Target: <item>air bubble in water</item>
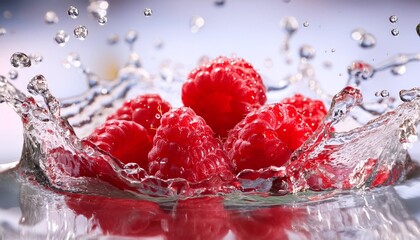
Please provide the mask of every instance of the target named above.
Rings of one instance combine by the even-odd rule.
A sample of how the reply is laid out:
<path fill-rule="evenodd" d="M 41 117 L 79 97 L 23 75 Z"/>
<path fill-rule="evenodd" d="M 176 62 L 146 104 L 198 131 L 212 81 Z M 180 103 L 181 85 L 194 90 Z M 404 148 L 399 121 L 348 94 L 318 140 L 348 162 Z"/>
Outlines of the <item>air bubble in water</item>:
<path fill-rule="evenodd" d="M 86 26 L 80 25 L 78 26 L 74 29 L 74 36 L 78 39 L 83 40 L 87 37 L 88 33 L 88 30 Z"/>
<path fill-rule="evenodd" d="M 112 34 L 110 35 L 109 35 L 107 39 L 107 43 L 110 45 L 114 45 L 114 44 L 118 43 L 119 39 L 119 38 L 118 34 Z"/>
<path fill-rule="evenodd" d="M 308 59 L 313 59 L 315 56 L 315 50 L 312 46 L 308 45 L 304 45 L 300 47 L 299 54 L 301 58 L 304 58 L 310 60 Z"/>
<path fill-rule="evenodd" d="M 190 30 L 192 33 L 196 33 L 204 26 L 205 22 L 204 18 L 203 18 L 199 16 L 193 16 L 190 20 Z"/>
<path fill-rule="evenodd" d="M 79 11 L 76 7 L 72 6 L 70 6 L 68 10 L 68 15 L 72 18 L 74 19 L 78 17 L 79 13 Z"/>
<path fill-rule="evenodd" d="M 67 57 L 67 60 L 69 64 L 70 64 L 74 67 L 79 68 L 81 67 L 81 63 L 79 54 L 78 54 L 74 52 L 70 53 Z"/>
<path fill-rule="evenodd" d="M 406 71 L 406 66 L 404 65 L 399 65 L 401 66 L 396 66 L 391 69 L 391 73 L 394 75 L 403 75 Z"/>
<path fill-rule="evenodd" d="M 88 4 L 87 11 L 97 20 L 104 17 L 107 15 L 107 10 L 109 6 L 109 4 L 107 1 L 103 0 L 92 0 L 94 1 L 90 1 L 89 6 Z"/>
<path fill-rule="evenodd" d="M 11 70 L 8 72 L 9 78 L 9 79 L 14 80 L 18 78 L 18 72 L 15 70 Z"/>
<path fill-rule="evenodd" d="M 98 21 L 99 25 L 103 26 L 104 25 L 106 24 L 108 20 L 106 16 L 99 18 Z"/>
<path fill-rule="evenodd" d="M 137 31 L 133 30 L 129 30 L 131 31 L 128 31 L 125 37 L 125 42 L 131 45 L 132 44 L 138 39 L 138 35 Z"/>
<path fill-rule="evenodd" d="M 13 53 L 10 59 L 10 62 L 13 67 L 18 68 L 23 68 L 30 67 L 31 65 L 31 60 L 26 54 L 19 52 L 15 52 L 17 53 Z"/>
<path fill-rule="evenodd" d="M 145 8 L 144 11 L 144 16 L 148 17 L 152 16 L 153 13 L 152 9 L 149 8 Z"/>
<path fill-rule="evenodd" d="M 47 92 L 48 92 L 48 87 L 47 82 L 44 76 L 40 74 L 32 78 L 29 83 L 27 88 L 30 93 L 36 95 L 40 94 L 41 95 Z"/>
<path fill-rule="evenodd" d="M 392 15 L 389 17 L 389 21 L 392 23 L 396 23 L 398 21 L 398 17 L 396 15 Z"/>
<path fill-rule="evenodd" d="M 416 31 L 419 37 L 420 37 L 420 22 L 416 27 Z"/>
<path fill-rule="evenodd" d="M 389 97 L 389 92 L 386 90 L 382 90 L 375 93 L 376 98 L 377 97 L 381 97 L 386 98 L 384 97 Z"/>
<path fill-rule="evenodd" d="M 51 11 L 49 11 L 45 13 L 44 19 L 45 23 L 50 24 L 54 24 L 58 22 L 59 20 L 59 19 L 55 12 Z"/>
<path fill-rule="evenodd" d="M 60 31 L 56 33 L 56 35 L 54 39 L 59 46 L 65 46 L 65 45 L 68 41 L 69 40 L 69 36 L 65 31 L 61 30 Z"/>
<path fill-rule="evenodd" d="M 420 98 L 420 88 L 412 88 L 414 89 L 406 90 L 401 90 L 399 93 L 400 99 L 405 102 L 410 102 L 418 98 Z"/>
<path fill-rule="evenodd" d="M 295 17 L 291 16 L 283 18 L 283 19 L 281 23 L 282 27 L 285 29 L 288 34 L 291 34 L 297 31 L 299 25 L 297 19 Z"/>
<path fill-rule="evenodd" d="M 303 24 L 304 27 L 308 27 L 309 26 L 309 22 L 307 21 L 306 20 Z"/>
<path fill-rule="evenodd" d="M 2 36 L 6 34 L 7 32 L 8 31 L 4 28 L 0 28 L 0 36 Z"/>
<path fill-rule="evenodd" d="M 398 36 L 399 34 L 399 30 L 396 28 L 395 28 L 391 30 L 391 34 L 394 36 Z"/>

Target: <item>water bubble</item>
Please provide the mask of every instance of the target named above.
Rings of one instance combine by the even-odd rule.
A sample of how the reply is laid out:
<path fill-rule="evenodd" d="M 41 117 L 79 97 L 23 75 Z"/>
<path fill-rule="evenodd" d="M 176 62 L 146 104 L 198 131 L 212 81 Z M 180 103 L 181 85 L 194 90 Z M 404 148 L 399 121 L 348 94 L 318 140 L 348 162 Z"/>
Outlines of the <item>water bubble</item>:
<path fill-rule="evenodd" d="M 89 6 L 88 4 L 87 11 L 97 20 L 104 17 L 107 15 L 107 10 L 109 6 L 109 4 L 107 1 L 101 0 L 92 0 L 94 1 L 90 1 Z"/>
<path fill-rule="evenodd" d="M 309 22 L 307 21 L 306 20 L 303 24 L 304 27 L 308 27 L 309 26 Z"/>
<path fill-rule="evenodd" d="M 118 43 L 119 39 L 119 35 L 114 33 L 114 34 L 109 35 L 107 39 L 107 43 L 110 45 L 114 45 L 114 44 Z"/>
<path fill-rule="evenodd" d="M 153 13 L 152 9 L 149 8 L 145 8 L 144 11 L 144 16 L 148 17 L 152 16 Z"/>
<path fill-rule="evenodd" d="M 299 54 L 301 58 L 304 58 L 309 60 L 314 58 L 315 56 L 316 51 L 315 50 L 312 46 L 308 45 L 304 45 L 300 47 Z"/>
<path fill-rule="evenodd" d="M 99 25 L 103 26 L 104 25 L 106 24 L 108 20 L 106 16 L 99 18 L 98 21 Z"/>
<path fill-rule="evenodd" d="M 13 16 L 12 12 L 8 10 L 5 10 L 3 13 L 3 18 L 6 19 L 11 19 Z"/>
<path fill-rule="evenodd" d="M 124 167 L 123 171 L 128 174 L 130 175 L 137 174 L 141 171 L 141 167 L 136 163 L 132 162 L 133 163 L 128 163 L 124 165 Z"/>
<path fill-rule="evenodd" d="M 190 30 L 192 33 L 196 33 L 204 26 L 205 22 L 204 18 L 200 17 L 201 16 L 192 16 L 190 20 Z"/>
<path fill-rule="evenodd" d="M 417 141 L 418 139 L 417 130 L 416 126 L 412 120 L 411 119 L 407 119 L 398 127 L 400 128 L 400 132 L 399 139 L 404 149 L 408 149 L 412 147 L 413 143 Z"/>
<path fill-rule="evenodd" d="M 2 36 L 6 34 L 7 32 L 8 31 L 4 28 L 0 28 L 0 36 Z"/>
<path fill-rule="evenodd" d="M 420 88 L 413 88 L 409 90 L 401 90 L 399 93 L 400 99 L 405 102 L 410 102 L 418 98 L 420 98 Z"/>
<path fill-rule="evenodd" d="M 13 67 L 18 68 L 23 68 L 30 67 L 31 65 L 31 61 L 29 57 L 25 54 L 20 52 L 15 52 L 17 53 L 13 53 L 10 59 L 10 62 Z"/>
<path fill-rule="evenodd" d="M 127 32 L 125 36 L 125 42 L 131 45 L 132 44 L 138 39 L 138 35 L 137 31 L 133 30 L 131 30 Z"/>
<path fill-rule="evenodd" d="M 88 30 L 86 26 L 80 25 L 78 26 L 74 29 L 74 36 L 78 39 L 83 40 L 87 37 L 88 33 Z"/>
<path fill-rule="evenodd" d="M 79 13 L 79 11 L 76 7 L 72 6 L 70 6 L 68 10 L 68 15 L 72 18 L 74 19 L 78 17 Z"/>
<path fill-rule="evenodd" d="M 65 45 L 68 41 L 69 40 L 69 36 L 64 30 L 60 30 L 60 31 L 56 33 L 56 35 L 54 39 L 59 46 L 65 46 Z"/>
<path fill-rule="evenodd" d="M 42 62 L 43 60 L 43 56 L 39 54 L 30 54 L 29 57 L 34 64 L 38 64 Z"/>
<path fill-rule="evenodd" d="M 396 28 L 395 28 L 391 30 L 391 34 L 394 36 L 398 36 L 399 34 L 399 30 Z"/>
<path fill-rule="evenodd" d="M 288 34 L 292 34 L 296 31 L 297 31 L 299 25 L 297 19 L 295 17 L 291 16 L 283 18 L 281 24 Z"/>
<path fill-rule="evenodd" d="M 398 17 L 396 15 L 392 15 L 389 17 L 389 21 L 392 23 L 396 23 L 398 21 Z"/>
<path fill-rule="evenodd" d="M 419 37 L 420 37 L 420 22 L 416 27 L 416 31 Z"/>
<path fill-rule="evenodd" d="M 217 6 L 222 7 L 220 6 L 224 6 L 225 2 L 225 0 L 214 0 L 214 4 Z"/>
<path fill-rule="evenodd" d="M 48 87 L 47 82 L 44 76 L 40 74 L 38 75 L 37 75 L 31 79 L 27 87 L 28 91 L 32 94 L 36 95 L 38 94 L 42 95 L 48 92 Z"/>
<path fill-rule="evenodd" d="M 376 39 L 373 35 L 369 33 L 366 33 L 362 35 L 362 38 L 360 42 L 360 46 L 363 48 L 372 48 L 376 46 Z"/>
<path fill-rule="evenodd" d="M 396 66 L 391 69 L 391 73 L 394 75 L 403 75 L 406 71 L 406 66 L 404 65 L 399 65 L 401 66 Z"/>
<path fill-rule="evenodd" d="M 14 80 L 18 78 L 18 72 L 15 70 L 11 70 L 8 72 L 9 78 L 9 79 Z"/>
<path fill-rule="evenodd" d="M 58 22 L 59 20 L 59 19 L 55 12 L 51 11 L 49 11 L 45 13 L 44 18 L 45 23 L 50 24 L 54 24 Z"/>
<path fill-rule="evenodd" d="M 68 53 L 67 59 L 68 63 L 72 65 L 73 67 L 80 68 L 82 64 L 81 65 L 80 57 L 78 53 L 73 52 L 69 54 Z"/>
<path fill-rule="evenodd" d="M 389 92 L 386 90 L 382 90 L 375 93 L 376 98 L 377 97 L 381 97 L 386 98 L 384 97 L 389 97 Z"/>

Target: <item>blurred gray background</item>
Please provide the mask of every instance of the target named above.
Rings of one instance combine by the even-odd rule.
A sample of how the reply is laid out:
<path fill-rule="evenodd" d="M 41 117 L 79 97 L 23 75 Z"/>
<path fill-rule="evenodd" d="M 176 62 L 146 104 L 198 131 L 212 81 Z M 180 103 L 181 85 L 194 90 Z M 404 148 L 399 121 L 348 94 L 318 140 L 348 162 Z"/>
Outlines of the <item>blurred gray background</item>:
<path fill-rule="evenodd" d="M 138 30 L 139 38 L 135 45 L 135 50 L 141 57 L 144 68 L 153 75 L 159 76 L 162 64 L 167 64 L 178 69 L 180 75 L 184 76 L 195 67 L 203 56 L 214 58 L 220 55 L 235 55 L 249 61 L 264 77 L 272 80 L 281 79 L 290 74 L 296 73 L 299 47 L 306 43 L 316 48 L 316 56 L 312 61 L 315 68 L 317 78 L 329 93 L 334 94 L 347 84 L 347 67 L 353 60 L 362 60 L 372 64 L 378 63 L 400 53 L 420 53 L 420 38 L 416 31 L 416 27 L 420 22 L 420 0 L 379 0 L 371 1 L 359 0 L 349 1 L 327 0 L 267 0 L 263 1 L 251 0 L 227 0 L 218 5 L 214 0 L 117 0 L 109 0 L 108 21 L 103 27 L 86 11 L 89 1 L 19 0 L 1 0 L 0 5 L 0 27 L 8 32 L 0 37 L 0 75 L 8 76 L 8 72 L 13 69 L 10 63 L 10 56 L 15 52 L 43 55 L 43 59 L 41 63 L 30 68 L 18 69 L 19 78 L 13 82 L 20 89 L 26 91 L 26 84 L 36 74 L 42 74 L 48 79 L 50 88 L 54 96 L 67 97 L 82 93 L 87 87 L 83 74 L 76 68 L 64 68 L 63 63 L 70 52 L 78 52 L 84 65 L 105 79 L 115 79 L 118 68 L 124 65 L 129 53 L 128 45 L 124 43 L 124 37 L 128 30 Z M 22 143 L 22 127 L 17 115 L 5 104 L 0 104 L 0 163 L 19 160 Z M 373 98 L 376 91 L 386 89 L 396 97 L 400 89 L 420 86 L 419 74 L 420 63 L 412 63 L 407 66 L 406 74 L 394 77 L 389 71 L 378 73 L 373 80 L 363 84 L 363 92 L 366 98 Z M 290 44 L 290 53 L 294 60 L 290 65 L 286 63 L 284 54 L 279 51 L 286 34 L 280 23 L 282 19 L 288 16 L 293 16 L 298 20 L 299 28 L 292 38 Z M 375 36 L 377 43 L 375 47 L 367 49 L 362 48 L 350 37 L 352 30 L 362 28 Z M 70 36 L 70 41 L 63 47 L 58 46 L 53 39 L 58 30 L 65 30 Z M 84 25 L 90 30 L 87 38 L 83 41 L 76 39 L 71 32 L 78 25 Z M 195 15 L 204 18 L 204 26 L 196 33 L 191 32 L 190 21 Z M 60 20 L 55 24 L 46 24 L 43 17 L 47 11 L 54 11 Z M 72 5 L 79 9 L 79 16 L 74 20 L 67 15 L 67 8 Z M 118 34 L 120 41 L 112 46 L 106 42 L 110 34 Z M 143 13 L 145 8 L 151 8 L 153 12 L 152 17 L 145 17 Z M 390 23 L 389 18 L 392 14 L 398 17 L 397 23 Z M 390 31 L 395 28 L 399 30 L 399 36 L 393 36 Z M 305 21 L 309 25 L 304 28 Z"/>

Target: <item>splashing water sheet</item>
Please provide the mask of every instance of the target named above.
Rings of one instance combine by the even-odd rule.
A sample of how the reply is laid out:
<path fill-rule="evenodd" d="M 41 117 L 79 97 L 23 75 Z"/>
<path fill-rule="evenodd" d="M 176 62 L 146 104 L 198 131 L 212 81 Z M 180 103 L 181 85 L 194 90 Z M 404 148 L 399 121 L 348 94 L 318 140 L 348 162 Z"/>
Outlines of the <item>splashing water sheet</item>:
<path fill-rule="evenodd" d="M 68 3 L 49 1 L 39 5 L 24 3 L 20 9 L 7 1 L 1 5 L 0 29 L 8 29 L 0 37 L 0 50 L 4 53 L 0 61 L 0 114 L 4 114 L 0 131 L 0 239 L 273 239 L 420 239 L 420 233 L 418 161 L 420 157 L 417 128 L 420 120 L 420 82 L 416 65 L 420 64 L 419 34 L 418 3 L 412 2 L 379 1 L 346 3 L 329 0 L 316 4 L 301 0 L 283 1 L 202 1 L 152 2 L 91 0 Z M 328 106 L 327 115 L 316 130 L 291 156 L 284 166 L 242 171 L 231 177 L 216 175 L 195 183 L 179 178 L 164 180 L 150 175 L 136 164 L 122 162 L 94 145 L 86 137 L 126 100 L 145 93 L 158 93 L 174 107 L 182 106 L 180 99 L 182 85 L 191 69 L 220 55 L 240 57 L 250 61 L 263 78 L 269 103 L 279 102 L 283 98 L 298 92 L 321 100 Z M 28 19 L 35 23 L 28 28 Z"/>

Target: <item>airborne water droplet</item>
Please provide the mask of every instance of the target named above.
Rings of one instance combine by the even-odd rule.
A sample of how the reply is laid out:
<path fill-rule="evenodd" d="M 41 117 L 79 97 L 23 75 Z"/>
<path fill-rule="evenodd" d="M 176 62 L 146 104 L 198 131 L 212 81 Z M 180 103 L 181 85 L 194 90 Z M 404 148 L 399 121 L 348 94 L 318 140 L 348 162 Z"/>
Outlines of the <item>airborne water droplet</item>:
<path fill-rule="evenodd" d="M 68 10 L 68 15 L 72 18 L 74 19 L 78 17 L 79 13 L 79 11 L 76 7 L 72 6 L 70 6 Z"/>
<path fill-rule="evenodd" d="M 364 34 L 366 33 L 364 29 L 356 29 L 354 30 L 353 30 L 351 34 L 351 38 L 356 41 L 361 41 Z"/>
<path fill-rule="evenodd" d="M 375 93 L 376 98 L 377 97 L 381 97 L 386 98 L 384 97 L 389 97 L 389 92 L 386 90 L 382 90 Z"/>
<path fill-rule="evenodd" d="M 29 57 L 34 64 L 38 64 L 42 62 L 43 60 L 43 56 L 38 54 L 30 54 Z"/>
<path fill-rule="evenodd" d="M 398 36 L 399 34 L 399 30 L 396 28 L 395 28 L 391 30 L 391 34 L 394 36 Z"/>
<path fill-rule="evenodd" d="M 396 15 L 392 15 L 389 17 L 389 21 L 392 23 L 396 23 L 398 21 L 398 17 Z"/>
<path fill-rule="evenodd" d="M 225 0 L 214 0 L 214 4 L 217 6 L 222 7 L 220 6 L 224 6 L 225 2 Z"/>
<path fill-rule="evenodd" d="M 79 54 L 78 54 L 74 52 L 70 53 L 67 57 L 67 60 L 69 64 L 70 64 L 74 67 L 79 68 L 81 67 L 81 63 Z"/>
<path fill-rule="evenodd" d="M 152 9 L 149 8 L 145 8 L 144 11 L 144 16 L 148 17 L 152 16 L 153 13 Z"/>
<path fill-rule="evenodd" d="M 107 15 L 107 10 L 109 6 L 109 4 L 107 1 L 103 0 L 96 0 L 94 1 L 90 1 L 89 6 L 88 4 L 87 11 L 97 20 L 104 17 Z"/>
<path fill-rule="evenodd" d="M 106 24 L 108 20 L 106 16 L 99 18 L 98 21 L 99 25 L 103 26 L 104 25 Z"/>
<path fill-rule="evenodd" d="M 307 21 L 306 20 L 303 24 L 304 27 L 308 27 L 309 26 L 309 22 Z"/>
<path fill-rule="evenodd" d="M 45 23 L 50 24 L 54 24 L 58 22 L 59 20 L 59 19 L 55 12 L 51 11 L 49 11 L 45 13 L 44 19 Z"/>
<path fill-rule="evenodd" d="M 363 34 L 360 42 L 360 46 L 363 48 L 371 48 L 375 47 L 376 43 L 376 39 L 373 35 L 369 33 L 364 33 L 366 34 Z"/>
<path fill-rule="evenodd" d="M 292 34 L 296 31 L 297 31 L 299 25 L 297 19 L 295 17 L 291 16 L 283 18 L 283 19 L 281 23 L 282 27 L 285 29 L 288 34 Z"/>
<path fill-rule="evenodd" d="M 420 88 L 413 88 L 409 90 L 402 90 L 399 92 L 400 98 L 402 101 L 406 102 L 410 102 L 420 97 Z"/>
<path fill-rule="evenodd" d="M 416 27 L 416 31 L 419 37 L 420 37 L 420 22 Z"/>
<path fill-rule="evenodd" d="M 38 75 L 37 75 L 31 79 L 27 87 L 29 92 L 34 95 L 41 94 L 41 95 L 47 92 L 48 91 L 48 87 L 47 82 L 44 76 L 40 74 Z"/>
<path fill-rule="evenodd" d="M 301 58 L 304 58 L 309 60 L 314 58 L 315 56 L 315 50 L 312 46 L 308 45 L 304 45 L 300 47 L 299 54 Z"/>
<path fill-rule="evenodd" d="M 401 66 L 396 66 L 391 69 L 391 73 L 394 75 L 403 75 L 406 71 L 406 66 L 404 65 L 399 65 Z"/>
<path fill-rule="evenodd" d="M 0 28 L 0 36 L 2 36 L 6 34 L 7 32 L 8 31 L 4 28 Z"/>
<path fill-rule="evenodd" d="M 203 18 L 199 16 L 193 16 L 190 20 L 190 30 L 192 33 L 196 33 L 204 26 L 205 22 L 204 18 Z"/>
<path fill-rule="evenodd" d="M 114 45 L 114 44 L 118 43 L 119 39 L 119 38 L 118 34 L 112 34 L 110 35 L 109 35 L 107 39 L 107 43 L 110 45 Z"/>
<path fill-rule="evenodd" d="M 65 46 L 65 45 L 68 41 L 69 40 L 69 36 L 65 31 L 61 30 L 60 31 L 56 33 L 56 35 L 54 39 L 59 46 Z"/>
<path fill-rule="evenodd" d="M 125 37 L 125 39 L 126 43 L 130 44 L 130 45 L 134 43 L 138 38 L 138 34 L 137 31 L 133 30 L 129 30 L 131 31 L 128 31 Z"/>
<path fill-rule="evenodd" d="M 88 30 L 86 26 L 80 25 L 78 26 L 74 29 L 74 36 L 80 40 L 84 40 L 87 36 L 88 34 Z"/>
<path fill-rule="evenodd" d="M 25 54 L 20 52 L 16 52 L 15 54 L 14 52 L 10 59 L 10 63 L 11 63 L 13 67 L 18 68 L 23 68 L 30 67 L 31 65 L 31 61 L 29 57 Z"/>
<path fill-rule="evenodd" d="M 18 72 L 15 70 L 11 70 L 8 72 L 9 78 L 9 79 L 14 80 L 18 78 Z"/>

